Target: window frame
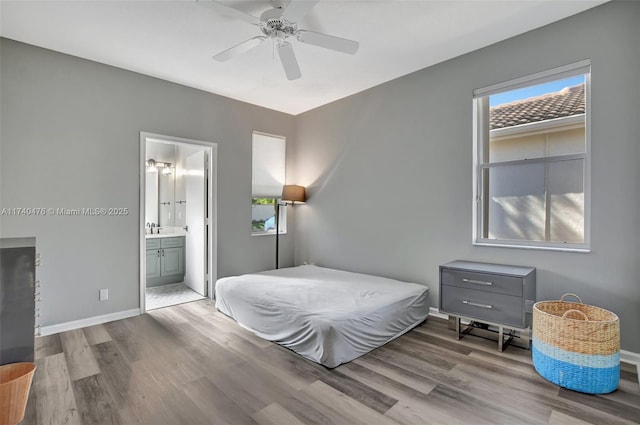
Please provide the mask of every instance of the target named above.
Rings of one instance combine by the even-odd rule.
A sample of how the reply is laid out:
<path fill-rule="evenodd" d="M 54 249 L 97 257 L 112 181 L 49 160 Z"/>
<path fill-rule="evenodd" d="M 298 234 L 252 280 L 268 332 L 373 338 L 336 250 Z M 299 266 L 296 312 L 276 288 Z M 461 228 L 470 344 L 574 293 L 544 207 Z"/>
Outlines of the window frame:
<path fill-rule="evenodd" d="M 559 67 L 478 89 L 473 91 L 473 197 L 472 208 L 473 212 L 472 239 L 473 245 L 573 252 L 590 252 L 591 248 L 591 115 L 591 63 L 589 59 Z M 483 193 L 486 182 L 485 171 L 500 166 L 546 163 L 583 158 L 584 222 L 584 243 L 499 239 L 483 238 L 486 216 Z M 490 95 L 561 79 L 577 75 L 585 75 L 585 148 L 583 153 L 498 162 L 484 161 L 490 139 L 488 113 Z"/>

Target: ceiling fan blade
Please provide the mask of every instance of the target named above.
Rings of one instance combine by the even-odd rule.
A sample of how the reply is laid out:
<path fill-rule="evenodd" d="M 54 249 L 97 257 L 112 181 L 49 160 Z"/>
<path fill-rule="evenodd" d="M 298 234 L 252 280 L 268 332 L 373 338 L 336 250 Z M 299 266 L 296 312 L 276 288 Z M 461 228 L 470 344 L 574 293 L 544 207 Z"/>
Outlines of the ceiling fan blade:
<path fill-rule="evenodd" d="M 293 80 L 297 79 L 301 77 L 301 73 L 291 44 L 287 42 L 283 42 L 277 45 L 277 50 L 288 80 Z"/>
<path fill-rule="evenodd" d="M 260 19 L 244 12 L 227 5 L 223 3 L 213 0 L 195 0 L 199 3 L 213 8 L 223 15 L 228 17 L 245 21 L 251 24 L 258 25 L 261 23 Z"/>
<path fill-rule="evenodd" d="M 318 0 L 290 0 L 283 13 L 283 18 L 290 22 L 296 22 L 307 14 L 318 2 Z"/>
<path fill-rule="evenodd" d="M 359 42 L 325 34 L 306 30 L 300 30 L 296 33 L 299 41 L 309 44 L 337 51 L 349 54 L 355 54 L 359 47 Z"/>
<path fill-rule="evenodd" d="M 224 62 L 234 57 L 247 52 L 259 46 L 267 38 L 263 36 L 256 36 L 230 48 L 223 51 L 213 56 L 213 59 L 218 60 L 216 61 Z"/>

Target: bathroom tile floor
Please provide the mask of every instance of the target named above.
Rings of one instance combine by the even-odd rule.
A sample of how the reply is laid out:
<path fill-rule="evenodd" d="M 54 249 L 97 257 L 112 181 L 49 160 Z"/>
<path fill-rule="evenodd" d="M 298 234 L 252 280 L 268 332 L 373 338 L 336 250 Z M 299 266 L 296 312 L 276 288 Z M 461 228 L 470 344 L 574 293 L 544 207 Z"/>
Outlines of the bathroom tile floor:
<path fill-rule="evenodd" d="M 174 305 L 200 300 L 205 298 L 189 288 L 183 283 L 175 283 L 177 284 L 172 284 L 146 288 L 146 309 L 147 311 Z"/>

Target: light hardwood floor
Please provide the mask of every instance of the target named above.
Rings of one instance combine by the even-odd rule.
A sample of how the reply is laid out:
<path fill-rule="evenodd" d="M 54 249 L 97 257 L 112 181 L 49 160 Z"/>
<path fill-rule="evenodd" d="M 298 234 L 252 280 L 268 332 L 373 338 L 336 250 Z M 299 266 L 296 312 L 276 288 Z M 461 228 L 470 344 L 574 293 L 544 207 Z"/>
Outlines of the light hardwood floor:
<path fill-rule="evenodd" d="M 503 354 L 496 352 L 496 343 L 470 335 L 457 342 L 445 321 L 433 318 L 400 338 L 358 359 L 330 370 L 311 362 L 280 346 L 257 338 L 217 311 L 209 301 L 205 300 L 157 310 L 145 315 L 36 339 L 36 359 L 37 367 L 24 424 L 78 425 L 141 424 L 150 425 L 209 424 L 233 425 L 254 424 L 286 425 L 315 424 L 555 424 L 619 424 L 640 423 L 640 392 L 637 375 L 622 371 L 619 389 L 610 395 L 592 396 L 561 389 L 538 376 L 531 364 L 530 351 L 511 346 Z"/>

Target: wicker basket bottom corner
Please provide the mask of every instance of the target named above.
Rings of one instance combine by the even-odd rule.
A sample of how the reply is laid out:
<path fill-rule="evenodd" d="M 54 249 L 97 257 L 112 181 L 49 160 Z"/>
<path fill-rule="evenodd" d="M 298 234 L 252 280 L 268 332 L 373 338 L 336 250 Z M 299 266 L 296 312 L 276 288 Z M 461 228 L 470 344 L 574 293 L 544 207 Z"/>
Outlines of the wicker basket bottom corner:
<path fill-rule="evenodd" d="M 564 356 L 551 356 L 539 349 L 534 342 L 532 348 L 533 364 L 536 370 L 542 377 L 555 384 L 568 389 L 584 393 L 593 394 L 605 394 L 610 393 L 616 390 L 618 386 L 620 373 L 619 358 L 619 353 L 615 354 L 608 362 L 608 367 L 592 367 L 580 359 L 571 362 Z M 555 357 L 565 357 L 562 361 Z M 587 355 L 581 354 L 575 354 L 581 357 Z"/>

